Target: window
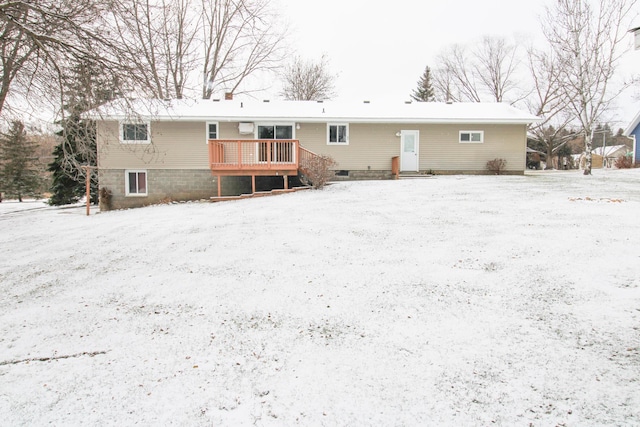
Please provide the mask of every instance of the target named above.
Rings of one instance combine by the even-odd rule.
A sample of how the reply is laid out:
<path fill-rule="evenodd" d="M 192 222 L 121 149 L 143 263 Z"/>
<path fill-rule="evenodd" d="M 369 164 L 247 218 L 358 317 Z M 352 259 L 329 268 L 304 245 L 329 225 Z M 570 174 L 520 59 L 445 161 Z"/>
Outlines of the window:
<path fill-rule="evenodd" d="M 272 143 L 263 142 L 258 144 L 258 150 L 257 154 L 259 163 L 268 161 L 275 162 L 292 163 L 295 159 L 295 145 L 291 142 L 281 140 L 291 140 L 294 136 L 294 124 L 259 124 L 257 127 L 257 139 L 264 140 L 277 140 Z"/>
<path fill-rule="evenodd" d="M 149 132 L 150 126 L 148 122 L 139 122 L 133 123 L 120 123 L 120 143 L 141 144 L 146 144 L 150 143 Z"/>
<path fill-rule="evenodd" d="M 147 172 L 142 170 L 125 170 L 125 176 L 126 196 L 147 196 L 148 192 L 147 183 Z"/>
<path fill-rule="evenodd" d="M 206 142 L 208 143 L 209 140 L 214 139 L 218 139 L 218 123 L 216 122 L 207 122 L 206 125 Z"/>
<path fill-rule="evenodd" d="M 348 145 L 349 138 L 348 131 L 348 124 L 328 124 L 328 139 L 327 143 L 331 145 Z"/>
<path fill-rule="evenodd" d="M 257 136 L 258 139 L 293 139 L 293 125 L 258 125 L 257 128 L 258 133 Z"/>
<path fill-rule="evenodd" d="M 459 143 L 483 143 L 484 135 L 484 131 L 459 131 Z"/>

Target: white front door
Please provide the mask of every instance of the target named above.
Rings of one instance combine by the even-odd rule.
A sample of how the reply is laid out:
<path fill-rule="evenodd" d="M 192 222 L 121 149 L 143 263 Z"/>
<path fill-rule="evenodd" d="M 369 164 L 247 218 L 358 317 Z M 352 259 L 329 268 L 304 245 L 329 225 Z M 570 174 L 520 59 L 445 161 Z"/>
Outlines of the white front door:
<path fill-rule="evenodd" d="M 419 164 L 418 160 L 419 156 L 419 131 L 415 130 L 401 130 L 401 160 L 400 171 L 410 171 L 415 172 L 419 171 Z"/>

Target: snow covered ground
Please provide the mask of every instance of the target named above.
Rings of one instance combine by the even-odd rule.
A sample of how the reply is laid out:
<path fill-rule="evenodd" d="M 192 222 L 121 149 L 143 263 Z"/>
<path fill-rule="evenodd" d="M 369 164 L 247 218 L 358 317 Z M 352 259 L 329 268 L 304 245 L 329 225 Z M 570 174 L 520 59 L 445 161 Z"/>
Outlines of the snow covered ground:
<path fill-rule="evenodd" d="M 456 425 L 587 426 L 640 425 L 640 170 L 595 171 L 590 178 L 575 172 L 537 173 L 526 176 L 438 176 L 433 179 L 337 183 L 322 191 L 307 191 L 273 197 L 220 203 L 187 203 L 86 215 L 83 207 L 60 209 L 46 207 L 19 212 L 7 201 L 0 203 L 0 418 L 3 425 L 385 425 Z"/>

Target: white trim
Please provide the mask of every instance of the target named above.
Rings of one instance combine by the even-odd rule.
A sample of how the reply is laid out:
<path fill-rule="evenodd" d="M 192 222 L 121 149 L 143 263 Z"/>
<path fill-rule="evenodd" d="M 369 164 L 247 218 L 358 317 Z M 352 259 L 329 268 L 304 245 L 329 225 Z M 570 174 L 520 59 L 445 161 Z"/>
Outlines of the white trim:
<path fill-rule="evenodd" d="M 476 130 L 463 130 L 459 131 L 459 143 L 466 144 L 475 144 L 484 143 L 484 131 Z M 469 140 L 467 141 L 463 141 L 462 139 L 462 135 L 465 134 L 469 134 Z M 473 140 L 473 134 L 479 134 L 480 138 L 480 140 Z"/>
<path fill-rule="evenodd" d="M 340 123 L 336 122 L 328 122 L 326 127 L 327 131 L 327 138 L 326 136 L 327 145 L 333 145 L 344 146 L 349 145 L 349 123 L 343 123 L 345 122 Z M 335 142 L 330 141 L 330 127 L 332 126 L 337 126 L 335 127 L 343 126 L 345 127 L 346 139 L 346 141 L 342 142 L 335 141 Z M 336 129 L 336 135 L 337 133 L 337 127 Z"/>
<path fill-rule="evenodd" d="M 207 121 L 206 124 L 205 137 L 206 135 L 206 144 L 208 144 L 209 139 L 211 139 L 213 138 L 209 138 L 209 126 L 212 124 L 216 125 L 216 138 L 213 139 L 218 139 L 219 139 L 219 134 L 220 130 L 219 126 L 219 122 L 215 121 Z"/>
<path fill-rule="evenodd" d="M 131 170 L 127 169 L 125 172 L 125 197 L 144 197 L 148 196 L 149 192 L 149 185 L 148 174 L 147 170 L 141 170 L 137 169 L 135 170 Z M 145 173 L 145 193 L 130 193 L 129 188 L 130 188 L 129 175 L 131 173 Z"/>
<path fill-rule="evenodd" d="M 119 140 L 121 144 L 151 144 L 151 130 L 150 121 L 130 121 L 120 120 L 118 125 L 119 127 Z M 147 138 L 144 140 L 124 140 L 124 131 L 123 129 L 124 125 L 146 125 L 147 130 L 146 133 Z"/>

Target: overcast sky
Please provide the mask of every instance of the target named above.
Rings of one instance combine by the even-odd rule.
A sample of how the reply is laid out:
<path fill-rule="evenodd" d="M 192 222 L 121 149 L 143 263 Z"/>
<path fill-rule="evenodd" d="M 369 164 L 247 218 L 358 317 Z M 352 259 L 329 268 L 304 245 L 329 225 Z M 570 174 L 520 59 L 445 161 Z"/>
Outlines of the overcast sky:
<path fill-rule="evenodd" d="M 451 44 L 475 42 L 485 35 L 495 35 L 511 37 L 523 43 L 538 42 L 542 40 L 539 17 L 544 13 L 544 6 L 552 0 L 446 0 L 438 1 L 400 0 L 387 1 L 377 0 L 278 0 L 279 7 L 290 26 L 289 41 L 292 49 L 304 58 L 318 60 L 324 52 L 328 55 L 333 73 L 340 74 L 336 84 L 339 99 L 404 101 L 408 99 L 426 65 L 432 65 L 439 51 Z M 620 115 L 626 122 L 631 110 L 636 111 L 640 108 L 640 101 L 632 108 L 627 100 Z M 640 66 L 640 52 L 630 52 L 626 62 L 634 63 L 636 71 Z"/>

